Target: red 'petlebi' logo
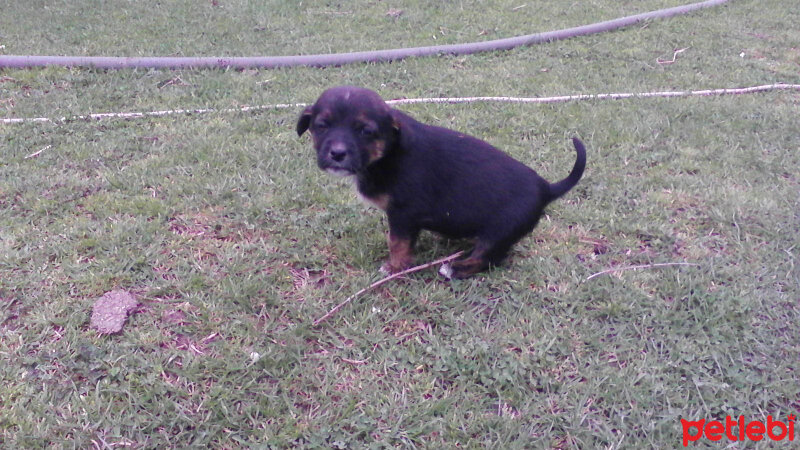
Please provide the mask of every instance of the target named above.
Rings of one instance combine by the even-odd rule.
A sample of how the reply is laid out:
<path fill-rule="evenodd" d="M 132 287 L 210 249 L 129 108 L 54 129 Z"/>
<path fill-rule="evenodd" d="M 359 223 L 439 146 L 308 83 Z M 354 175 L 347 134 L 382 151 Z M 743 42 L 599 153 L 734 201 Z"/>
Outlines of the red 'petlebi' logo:
<path fill-rule="evenodd" d="M 760 441 L 766 437 L 773 441 L 795 441 L 794 425 L 796 417 L 792 414 L 788 414 L 786 423 L 774 419 L 771 415 L 767 416 L 766 423 L 756 420 L 746 422 L 745 417 L 741 414 L 737 420 L 733 420 L 730 415 L 726 416 L 724 423 L 717 420 L 707 421 L 703 419 L 695 421 L 681 420 L 683 431 L 682 438 L 684 447 L 688 446 L 688 442 L 695 442 L 704 436 L 711 441 L 718 441 L 725 438 L 731 441 L 742 441 L 746 439 L 753 441 Z"/>

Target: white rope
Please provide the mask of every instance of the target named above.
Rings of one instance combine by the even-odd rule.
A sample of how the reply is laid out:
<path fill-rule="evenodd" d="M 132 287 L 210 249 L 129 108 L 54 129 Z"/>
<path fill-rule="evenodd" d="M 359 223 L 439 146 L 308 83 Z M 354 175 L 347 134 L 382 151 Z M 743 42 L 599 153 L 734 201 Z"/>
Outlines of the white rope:
<path fill-rule="evenodd" d="M 386 104 L 395 105 L 425 103 L 449 103 L 453 104 L 462 103 L 488 102 L 523 103 L 534 103 L 541 104 L 588 100 L 613 100 L 633 98 L 663 98 L 701 96 L 737 95 L 779 90 L 795 90 L 800 91 L 800 84 L 770 84 L 765 85 L 741 88 L 732 88 L 689 91 L 662 91 L 658 92 L 582 94 L 562 96 L 542 97 L 461 97 L 439 98 L 416 98 L 387 100 Z M 309 103 L 279 104 L 221 109 L 208 108 L 204 109 L 182 109 L 142 112 L 97 113 L 57 118 L 34 117 L 28 118 L 6 118 L 0 119 L 1 124 L 16 124 L 42 122 L 55 123 L 62 123 L 74 121 L 100 120 L 107 119 L 131 119 L 177 115 L 191 115 L 195 114 L 257 112 L 266 110 L 285 109 L 296 109 L 306 107 Z"/>
<path fill-rule="evenodd" d="M 708 96 L 717 95 L 746 94 L 775 90 L 800 90 L 800 85 L 782 84 L 772 84 L 744 88 L 718 89 L 691 91 L 671 91 L 636 93 L 585 94 L 549 97 L 474 97 L 452 98 L 426 98 L 390 100 L 385 103 L 392 104 L 438 103 L 466 103 L 482 101 L 487 102 L 532 103 L 555 103 L 582 100 L 595 100 L 664 97 Z"/>
<path fill-rule="evenodd" d="M 0 119 L 0 123 L 7 124 L 16 124 L 36 122 L 42 122 L 59 123 L 75 121 L 97 120 L 108 119 L 131 119 L 177 115 L 185 115 L 215 113 L 233 113 L 257 111 L 273 109 L 291 109 L 304 107 L 308 104 L 300 103 L 295 104 L 279 104 L 260 106 L 250 106 L 237 108 L 217 109 L 212 108 L 202 109 L 185 109 L 167 110 L 143 112 L 95 113 L 84 115 L 78 115 L 69 117 L 53 118 L 36 117 L 34 118 L 8 118 Z"/>

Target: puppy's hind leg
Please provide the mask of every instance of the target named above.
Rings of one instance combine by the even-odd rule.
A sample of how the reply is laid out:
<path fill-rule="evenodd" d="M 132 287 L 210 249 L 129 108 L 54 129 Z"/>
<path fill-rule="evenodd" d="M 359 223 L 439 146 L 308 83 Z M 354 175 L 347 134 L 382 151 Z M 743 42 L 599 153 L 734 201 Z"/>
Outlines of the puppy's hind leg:
<path fill-rule="evenodd" d="M 492 262 L 489 257 L 491 247 L 482 241 L 478 241 L 475 247 L 469 255 L 465 258 L 455 261 L 451 264 L 443 264 L 438 273 L 446 278 L 451 279 L 462 279 L 467 278 L 477 273 L 488 269 Z"/>
<path fill-rule="evenodd" d="M 524 234 L 517 232 L 498 240 L 478 239 L 474 248 L 468 257 L 442 266 L 439 272 L 444 277 L 449 279 L 453 278 L 460 279 L 467 278 L 475 274 L 485 270 L 492 266 L 497 266 L 504 260 L 511 248 L 519 239 Z"/>

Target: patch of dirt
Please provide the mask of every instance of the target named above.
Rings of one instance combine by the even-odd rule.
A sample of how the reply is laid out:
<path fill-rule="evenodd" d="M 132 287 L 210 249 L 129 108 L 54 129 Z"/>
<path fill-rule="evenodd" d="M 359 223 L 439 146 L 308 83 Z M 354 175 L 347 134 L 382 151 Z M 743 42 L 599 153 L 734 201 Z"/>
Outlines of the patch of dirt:
<path fill-rule="evenodd" d="M 106 293 L 94 303 L 93 308 L 90 325 L 95 328 L 103 334 L 111 334 L 120 332 L 130 312 L 138 306 L 138 302 L 130 292 L 121 290 L 115 290 Z"/>

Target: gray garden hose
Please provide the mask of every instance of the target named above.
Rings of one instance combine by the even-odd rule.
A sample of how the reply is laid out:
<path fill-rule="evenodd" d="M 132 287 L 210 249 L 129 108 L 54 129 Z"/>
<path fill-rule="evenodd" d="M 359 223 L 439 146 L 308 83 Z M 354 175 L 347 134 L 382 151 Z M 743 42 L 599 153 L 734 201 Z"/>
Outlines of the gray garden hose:
<path fill-rule="evenodd" d="M 0 55 L 0 68 L 25 68 L 47 66 L 83 67 L 105 69 L 142 68 L 194 69 L 201 68 L 271 68 L 305 66 L 320 67 L 341 65 L 360 62 L 379 62 L 394 61 L 410 57 L 444 54 L 461 55 L 487 51 L 507 50 L 517 47 L 565 39 L 573 37 L 609 31 L 628 26 L 647 20 L 666 18 L 725 3 L 729 0 L 709 0 L 701 2 L 654 11 L 602 22 L 560 30 L 482 42 L 410 48 L 330 54 L 266 57 L 89 57 Z"/>

